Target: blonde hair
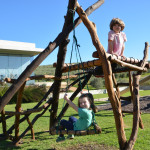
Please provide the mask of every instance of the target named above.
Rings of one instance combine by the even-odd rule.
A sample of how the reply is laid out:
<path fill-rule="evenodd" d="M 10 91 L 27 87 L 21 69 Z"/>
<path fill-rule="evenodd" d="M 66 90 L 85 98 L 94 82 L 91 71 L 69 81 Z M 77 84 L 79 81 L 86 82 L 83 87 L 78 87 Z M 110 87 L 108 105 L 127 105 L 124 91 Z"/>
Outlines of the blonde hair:
<path fill-rule="evenodd" d="M 113 18 L 110 23 L 110 29 L 113 30 L 113 26 L 116 24 L 119 24 L 121 27 L 121 31 L 123 31 L 125 27 L 125 24 L 121 19 L 117 18 Z"/>

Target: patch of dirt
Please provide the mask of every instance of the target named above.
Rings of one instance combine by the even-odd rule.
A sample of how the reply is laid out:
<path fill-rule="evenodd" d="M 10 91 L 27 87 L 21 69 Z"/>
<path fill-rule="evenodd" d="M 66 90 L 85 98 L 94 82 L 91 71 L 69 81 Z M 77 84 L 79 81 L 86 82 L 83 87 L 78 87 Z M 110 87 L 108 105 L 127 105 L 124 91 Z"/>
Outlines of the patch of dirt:
<path fill-rule="evenodd" d="M 150 96 L 143 96 L 145 97 L 140 97 L 140 109 L 142 113 L 150 113 Z M 122 109 L 122 111 L 133 111 L 133 104 L 131 102 L 125 101 L 121 101 Z M 112 110 L 112 107 L 110 103 L 106 104 L 97 106 L 99 110 Z"/>
<path fill-rule="evenodd" d="M 78 145 L 70 147 L 69 147 L 65 150 L 119 150 L 117 148 L 113 147 L 109 147 L 105 145 L 95 144 L 85 144 L 87 145 L 82 144 L 78 144 Z"/>

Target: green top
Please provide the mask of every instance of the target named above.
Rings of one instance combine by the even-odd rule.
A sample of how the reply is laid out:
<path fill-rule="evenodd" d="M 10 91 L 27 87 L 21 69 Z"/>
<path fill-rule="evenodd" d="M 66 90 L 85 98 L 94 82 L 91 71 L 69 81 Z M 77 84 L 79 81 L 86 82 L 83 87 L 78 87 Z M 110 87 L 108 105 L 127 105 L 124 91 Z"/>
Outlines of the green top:
<path fill-rule="evenodd" d="M 74 123 L 74 130 L 85 130 L 91 125 L 92 121 L 92 110 L 91 110 L 84 108 L 78 108 L 79 119 Z"/>

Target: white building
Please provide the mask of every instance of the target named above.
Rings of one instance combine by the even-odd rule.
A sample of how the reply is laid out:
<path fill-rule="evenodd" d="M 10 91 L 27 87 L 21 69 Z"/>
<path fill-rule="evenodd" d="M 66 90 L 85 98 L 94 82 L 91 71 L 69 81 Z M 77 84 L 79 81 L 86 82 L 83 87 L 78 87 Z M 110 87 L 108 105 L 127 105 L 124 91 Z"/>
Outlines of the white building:
<path fill-rule="evenodd" d="M 18 78 L 18 77 L 32 61 L 33 60 L 33 56 L 39 54 L 44 49 L 36 48 L 34 43 L 30 43 L 20 42 L 12 41 L 0 40 L 0 80 L 1 80 L 7 77 L 10 78 L 14 78 L 14 79 Z"/>

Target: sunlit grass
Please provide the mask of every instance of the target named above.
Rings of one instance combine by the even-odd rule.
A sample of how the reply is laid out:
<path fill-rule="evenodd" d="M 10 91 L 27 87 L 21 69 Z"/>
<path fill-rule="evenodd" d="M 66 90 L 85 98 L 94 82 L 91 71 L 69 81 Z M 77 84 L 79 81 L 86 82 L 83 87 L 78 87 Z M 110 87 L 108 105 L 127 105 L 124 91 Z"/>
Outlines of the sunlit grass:
<path fill-rule="evenodd" d="M 115 124 L 114 116 L 112 111 L 101 111 L 97 113 L 96 113 L 95 117 L 97 122 L 102 129 L 102 133 L 98 135 L 97 134 L 93 135 L 81 136 L 76 136 L 74 140 L 64 140 L 66 141 L 60 143 L 56 143 L 56 139 L 59 135 L 51 135 L 47 132 L 44 132 L 49 130 L 49 122 L 50 114 L 48 110 L 43 116 L 38 119 L 38 120 L 34 125 L 34 130 L 36 139 L 34 142 L 31 138 L 30 130 L 27 134 L 22 140 L 24 142 L 18 147 L 14 147 L 10 146 L 12 142 L 8 140 L 6 141 L 1 142 L 0 147 L 0 149 L 21 149 L 25 150 L 30 149 L 51 149 L 64 150 L 67 148 L 74 146 L 78 144 L 103 144 L 109 146 L 115 146 L 117 150 L 119 147 L 118 141 Z M 135 145 L 134 149 L 139 150 L 148 150 L 150 142 L 149 143 L 150 135 L 150 114 L 142 114 L 142 120 L 144 125 L 144 129 L 139 129 L 137 140 L 135 144 Z M 125 129 L 127 140 L 130 137 L 132 129 L 132 122 L 133 118 L 131 114 L 126 114 L 124 118 Z M 68 117 L 72 115 L 76 117 L 78 117 L 77 113 L 71 108 L 69 108 L 67 112 L 65 114 L 64 119 L 68 119 Z M 22 107 L 25 110 L 31 108 L 32 108 L 37 104 L 35 103 L 31 103 L 27 104 L 23 104 Z M 21 124 L 20 125 L 20 133 L 22 133 L 28 126 L 27 122 L 26 121 Z M 7 130 L 14 122 L 15 117 L 11 117 L 13 118 L 7 120 Z M 59 102 L 59 106 L 58 113 L 62 110 L 64 100 L 60 98 Z M 7 105 L 5 109 L 6 110 L 15 110 L 15 106 L 14 104 L 12 105 Z M 94 95 L 95 98 L 100 98 L 107 97 L 107 94 L 102 94 L 98 95 Z M 141 91 L 140 94 L 143 95 L 148 94 L 150 91 Z M 32 120 L 36 114 L 36 112 L 29 117 L 31 121 Z M 98 101 L 95 105 L 99 105 L 105 103 L 105 102 Z M 74 101 L 75 104 L 77 104 L 77 97 Z M 0 128 L 0 133 L 2 133 L 2 128 Z"/>

